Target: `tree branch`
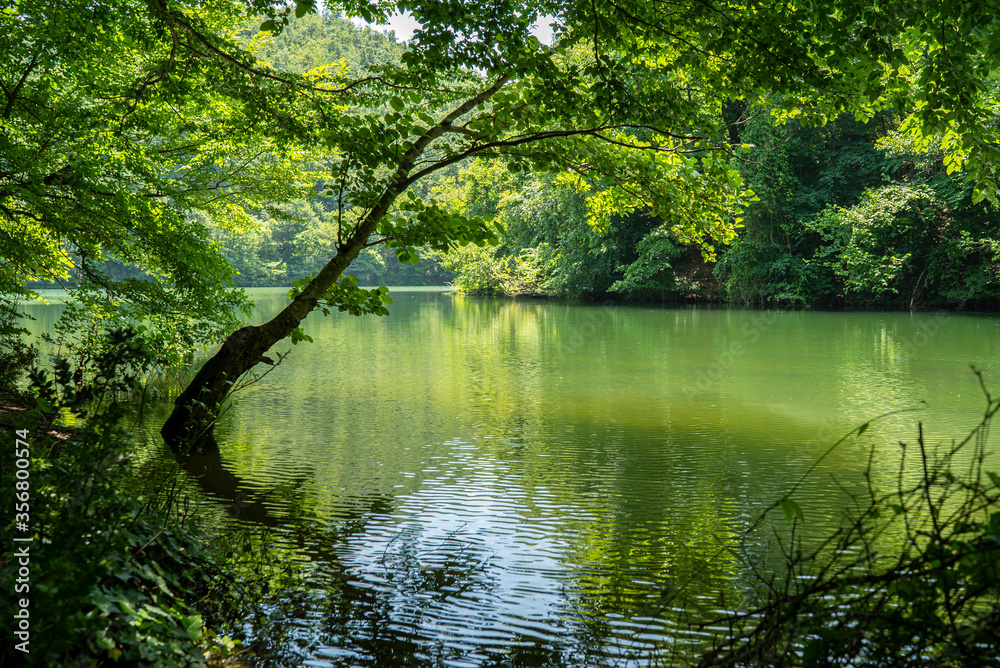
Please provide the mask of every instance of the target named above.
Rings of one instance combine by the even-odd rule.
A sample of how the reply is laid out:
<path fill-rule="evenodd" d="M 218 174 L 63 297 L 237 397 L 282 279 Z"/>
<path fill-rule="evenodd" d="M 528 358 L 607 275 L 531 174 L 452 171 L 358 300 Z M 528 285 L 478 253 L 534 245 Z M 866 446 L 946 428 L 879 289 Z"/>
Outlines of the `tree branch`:
<path fill-rule="evenodd" d="M 8 95 L 8 101 L 4 111 L 3 117 L 6 119 L 10 119 L 10 115 L 15 101 L 20 90 L 37 63 L 39 55 L 36 53 L 32 58 L 26 69 L 13 89 Z"/>

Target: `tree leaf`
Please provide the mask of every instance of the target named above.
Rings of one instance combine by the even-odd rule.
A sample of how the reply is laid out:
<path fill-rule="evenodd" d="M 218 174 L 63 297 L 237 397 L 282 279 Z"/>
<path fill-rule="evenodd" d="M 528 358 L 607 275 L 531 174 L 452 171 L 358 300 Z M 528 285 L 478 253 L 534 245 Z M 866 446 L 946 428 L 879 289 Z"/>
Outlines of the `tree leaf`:
<path fill-rule="evenodd" d="M 805 521 L 804 513 L 797 502 L 789 497 L 780 501 L 780 506 L 784 514 L 787 522 L 791 523 L 796 516 L 804 525 Z"/>

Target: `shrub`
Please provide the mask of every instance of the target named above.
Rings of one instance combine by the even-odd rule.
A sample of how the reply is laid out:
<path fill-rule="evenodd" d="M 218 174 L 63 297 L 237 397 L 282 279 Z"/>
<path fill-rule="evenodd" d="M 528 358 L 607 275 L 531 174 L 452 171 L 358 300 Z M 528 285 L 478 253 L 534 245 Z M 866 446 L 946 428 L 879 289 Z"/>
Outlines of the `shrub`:
<path fill-rule="evenodd" d="M 14 391 L 18 382 L 24 373 L 34 361 L 36 354 L 35 350 L 23 342 L 22 336 L 27 333 L 26 329 L 20 326 L 19 318 L 23 317 L 17 311 L 18 303 L 15 297 L 0 295 L 0 393 Z"/>
<path fill-rule="evenodd" d="M 41 666 L 88 666 L 109 663 L 132 666 L 192 666 L 206 663 L 202 647 L 208 637 L 194 603 L 207 592 L 214 563 L 203 545 L 204 537 L 184 511 L 175 507 L 177 489 L 165 481 L 151 480 L 136 464 L 138 449 L 127 433 L 135 410 L 117 399 L 133 398 L 151 355 L 136 340 L 134 332 L 112 332 L 112 349 L 96 356 L 94 381 L 83 386 L 66 360 L 56 360 L 52 374 L 35 369 L 29 374 L 36 403 L 17 430 L 19 456 L 30 457 L 29 477 L 20 479 L 28 500 L 15 498 L 14 467 L 5 465 L 0 501 L 7 509 L 23 503 L 7 527 L 16 536 L 32 539 L 14 544 L 30 550 L 30 574 L 15 595 L 29 601 L 28 653 L 22 654 L 13 642 L 5 644 L 3 660 Z M 5 591 L 14 591 L 13 581 L 20 565 L 14 559 L 1 564 Z M 56 419 L 62 424 L 55 433 L 48 430 Z"/>

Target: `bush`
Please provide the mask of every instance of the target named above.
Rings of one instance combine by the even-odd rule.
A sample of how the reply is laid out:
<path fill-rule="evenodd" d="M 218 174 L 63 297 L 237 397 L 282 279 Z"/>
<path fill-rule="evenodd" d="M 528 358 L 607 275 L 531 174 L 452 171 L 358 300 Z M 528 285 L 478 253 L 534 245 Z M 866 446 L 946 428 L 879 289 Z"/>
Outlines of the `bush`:
<path fill-rule="evenodd" d="M 13 544 L 30 550 L 29 576 L 23 577 L 17 559 L 3 562 L 4 589 L 28 602 L 29 635 L 3 647 L 3 659 L 19 665 L 58 666 L 126 665 L 131 666 L 192 666 L 206 663 L 202 647 L 208 637 L 194 603 L 208 591 L 214 563 L 203 545 L 204 537 L 185 512 L 176 509 L 177 489 L 165 481 L 153 479 L 136 464 L 137 448 L 127 434 L 134 411 L 117 399 L 134 398 L 150 355 L 130 332 L 112 332 L 113 350 L 96 356 L 96 376 L 89 385 L 82 385 L 65 359 L 56 361 L 52 375 L 34 368 L 30 375 L 36 406 L 17 429 L 17 458 L 30 460 L 30 467 L 4 466 L 0 503 L 19 512 L 6 527 L 16 536 L 32 540 Z M 31 653 L 22 653 L 15 645 L 23 641 Z M 28 477 L 19 476 L 15 487 L 15 470 L 28 471 Z M 53 432 L 49 429 L 56 419 L 63 425 Z M 14 590 L 15 575 L 23 586 Z M 5 614 L 5 626 L 13 618 Z"/>
<path fill-rule="evenodd" d="M 23 317 L 17 311 L 18 301 L 10 297 L 0 295 L 0 394 L 7 392 L 15 392 L 17 383 L 26 371 L 35 360 L 36 352 L 33 348 L 24 343 L 21 337 L 28 331 L 19 325 L 19 318 Z"/>
<path fill-rule="evenodd" d="M 636 247 L 639 257 L 628 265 L 621 267 L 624 277 L 610 286 L 611 291 L 642 295 L 651 295 L 662 296 L 676 292 L 677 282 L 673 267 L 675 262 L 683 255 L 684 249 L 675 240 L 666 229 L 661 228 L 653 231 L 639 242 Z"/>
<path fill-rule="evenodd" d="M 447 270 L 458 272 L 453 284 L 458 291 L 476 295 L 546 295 L 545 281 L 551 274 L 551 267 L 554 260 L 552 248 L 543 243 L 536 248 L 521 249 L 515 256 L 497 257 L 497 247 L 488 245 L 481 247 L 472 244 L 453 249 L 443 256 L 442 263 Z"/>
<path fill-rule="evenodd" d="M 926 187 L 913 188 L 894 185 L 867 191 L 859 204 L 849 209 L 827 209 L 806 224 L 807 228 L 819 233 L 825 244 L 816 252 L 814 261 L 831 269 L 843 285 L 843 297 L 847 302 L 870 306 L 896 306 L 915 302 L 923 283 L 925 264 L 936 243 L 936 232 L 944 218 L 942 204 L 935 199 L 933 191 Z"/>

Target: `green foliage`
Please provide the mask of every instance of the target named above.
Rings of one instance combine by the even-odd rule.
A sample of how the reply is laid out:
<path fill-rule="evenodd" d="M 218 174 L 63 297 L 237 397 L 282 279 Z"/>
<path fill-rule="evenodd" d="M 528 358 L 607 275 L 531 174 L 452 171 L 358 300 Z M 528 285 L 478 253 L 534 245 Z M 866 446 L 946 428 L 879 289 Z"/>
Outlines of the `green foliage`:
<path fill-rule="evenodd" d="M 945 183 L 933 178 L 928 184 L 911 187 L 903 185 L 887 186 L 869 191 L 857 205 L 845 210 L 826 210 L 806 224 L 805 228 L 819 234 L 823 244 L 816 250 L 812 261 L 831 270 L 839 281 L 841 302 L 851 305 L 895 307 L 958 305 L 995 302 L 1000 286 L 996 252 L 998 241 L 985 206 L 972 204 L 967 188 L 958 196 L 948 188 L 956 183 L 955 177 L 945 177 Z"/>
<path fill-rule="evenodd" d="M 389 289 L 385 286 L 369 289 L 358 287 L 359 279 L 353 275 L 346 275 L 332 285 L 320 299 L 320 310 L 327 316 L 334 307 L 341 312 L 346 312 L 355 316 L 370 314 L 384 316 L 390 313 L 385 307 L 392 304 L 392 299 L 388 296 Z M 294 299 L 315 277 L 309 276 L 294 282 L 289 294 L 289 299 Z M 301 340 L 313 341 L 299 328 L 292 335 L 292 342 L 296 343 Z"/>
<path fill-rule="evenodd" d="M 830 268 L 843 285 L 845 300 L 866 305 L 892 305 L 894 297 L 904 291 L 914 294 L 920 289 L 921 265 L 930 254 L 935 241 L 934 233 L 944 220 L 943 207 L 935 200 L 933 191 L 926 187 L 914 189 L 901 186 L 887 186 L 867 192 L 860 203 L 848 210 L 826 210 L 807 223 L 806 228 L 818 233 L 824 243 L 814 256 L 814 261 Z"/>
<path fill-rule="evenodd" d="M 393 219 L 384 219 L 375 232 L 381 236 L 380 243 L 395 252 L 400 262 L 416 264 L 418 260 L 417 246 L 426 246 L 435 251 L 444 252 L 456 246 L 471 244 L 482 246 L 497 242 L 496 226 L 489 225 L 485 219 L 466 216 L 442 207 L 436 202 L 426 203 L 408 190 L 405 199 L 397 205 L 401 215 Z"/>
<path fill-rule="evenodd" d="M 238 286 L 287 286 L 303 276 L 317 273 L 336 251 L 337 237 L 337 214 L 325 210 L 323 199 L 314 199 L 272 207 L 272 211 L 260 211 L 254 217 L 256 227 L 237 232 L 216 228 L 212 235 L 220 244 L 222 254 L 236 271 L 235 281 Z M 420 266 L 410 263 L 402 264 L 395 262 L 396 254 L 384 247 L 369 247 L 362 250 L 351 266 L 351 270 L 365 284 L 413 285 L 442 284 L 449 276 L 437 262 L 438 251 L 429 246 L 416 246 L 412 255 L 421 259 Z"/>
<path fill-rule="evenodd" d="M 360 209 L 353 207 L 344 190 L 347 175 L 340 172 L 346 166 L 333 154 L 317 152 L 310 156 L 310 168 L 318 176 L 310 199 L 247 211 L 253 223 L 234 231 L 214 225 L 213 237 L 221 243 L 222 254 L 237 271 L 236 284 L 243 286 L 289 285 L 302 276 L 317 273 L 336 251 L 346 229 L 357 223 Z M 404 48 L 384 36 L 326 11 L 297 18 L 286 17 L 289 21 L 276 36 L 256 34 L 255 23 L 240 32 L 241 38 L 258 59 L 281 71 L 301 73 L 312 78 L 359 76 L 377 73 L 381 68 L 398 62 Z M 364 248 L 350 268 L 366 284 L 378 283 L 400 285 L 441 284 L 449 277 L 436 262 L 438 251 L 415 236 L 411 229 L 409 241 L 417 241 L 403 256 L 410 266 L 401 266 L 389 261 L 393 254 L 383 250 L 401 246 L 388 237 L 385 246 Z M 401 216 L 412 226 L 431 219 L 432 203 L 425 206 L 421 222 L 414 207 Z M 414 260 L 424 259 L 418 268 Z M 390 102 L 403 103 L 397 98 L 391 98 Z M 391 226 L 388 220 L 383 229 Z"/>
<path fill-rule="evenodd" d="M 388 315 L 388 311 L 384 306 L 392 304 L 392 300 L 388 295 L 388 288 L 383 286 L 366 290 L 358 287 L 359 279 L 352 275 L 346 275 L 332 286 L 323 296 L 321 309 L 325 314 L 329 314 L 329 309 L 335 307 L 338 311 L 347 312 L 356 317 L 367 313 L 382 316 Z"/>
<path fill-rule="evenodd" d="M 258 211 L 254 217 L 257 229 L 231 234 L 222 231 L 218 232 L 220 238 L 232 239 L 233 245 L 225 245 L 223 253 L 238 271 L 237 282 L 246 285 L 288 285 L 293 280 L 318 271 L 334 251 L 336 240 L 336 216 L 324 210 L 321 201 L 311 199 L 275 206 Z"/>
<path fill-rule="evenodd" d="M 836 298 L 837 280 L 828 267 L 811 262 L 813 251 L 821 244 L 804 226 L 804 222 L 828 206 L 850 206 L 857 202 L 866 188 L 883 183 L 892 165 L 873 145 L 878 136 L 880 124 L 874 121 L 866 125 L 847 117 L 840 117 L 826 126 L 813 128 L 794 122 L 782 127 L 772 126 L 768 108 L 751 109 L 750 120 L 741 129 L 740 140 L 748 146 L 742 153 L 738 168 L 758 198 L 749 206 L 743 221 L 745 226 L 730 248 L 726 249 L 716 269 L 729 300 L 752 305 L 777 304 L 803 305 L 831 303 Z"/>
<path fill-rule="evenodd" d="M 458 273 L 453 285 L 458 291 L 479 295 L 535 296 L 545 293 L 547 281 L 554 272 L 555 259 L 551 248 L 543 243 L 536 247 L 523 249 L 515 255 L 497 257 L 498 250 L 496 246 L 468 246 L 459 248 L 445 255 L 443 261 L 444 266 Z"/>
<path fill-rule="evenodd" d="M 635 294 L 667 294 L 676 291 L 676 277 L 672 269 L 675 262 L 684 253 L 682 248 L 663 228 L 657 228 L 639 242 L 636 247 L 639 257 L 624 268 L 624 276 L 609 287 L 611 291 Z"/>
<path fill-rule="evenodd" d="M 20 326 L 19 302 L 14 295 L 7 295 L 0 293 L 0 396 L 6 391 L 14 391 L 22 375 L 33 362 L 37 352 L 23 341 L 23 336 L 27 333 L 26 329 Z"/>
<path fill-rule="evenodd" d="M 450 193 L 451 205 L 468 215 L 473 212 L 489 215 L 502 227 L 497 245 L 484 249 L 458 248 L 445 255 L 445 266 L 459 274 L 453 284 L 460 290 L 476 294 L 541 295 L 601 295 L 610 291 L 657 298 L 677 295 L 678 285 L 672 265 L 685 252 L 668 224 L 639 212 L 624 216 L 612 215 L 596 229 L 587 200 L 588 189 L 573 177 L 511 172 L 500 162 L 475 161 L 460 172 L 458 179 L 465 190 Z"/>
<path fill-rule="evenodd" d="M 360 75 L 368 72 L 380 65 L 397 62 L 404 51 L 402 46 L 369 28 L 362 28 L 338 15 L 327 12 L 311 13 L 291 20 L 286 28 L 276 35 L 259 34 L 252 23 L 242 34 L 248 39 L 256 39 L 250 45 L 258 59 L 271 65 L 275 70 L 302 74 L 319 68 L 334 67 L 346 67 L 349 71 Z"/>
<path fill-rule="evenodd" d="M 740 237 L 725 254 L 716 267 L 729 301 L 749 305 L 769 305 L 802 306 L 830 303 L 837 287 L 835 279 L 827 268 L 806 261 L 803 257 L 783 251 L 781 247 L 771 243 L 769 239 L 749 232 Z"/>
<path fill-rule="evenodd" d="M 442 260 L 445 268 L 457 274 L 452 284 L 458 291 L 479 295 L 498 295 L 507 293 L 507 264 L 496 256 L 496 247 L 471 245 L 458 248 L 446 254 Z"/>
<path fill-rule="evenodd" d="M 243 208 L 292 197 L 304 185 L 301 170 L 289 161 L 294 149 L 280 140 L 273 118 L 248 118 L 238 67 L 224 74 L 205 67 L 191 34 L 146 3 L 93 6 L 84 2 L 55 5 L 31 1 L 0 11 L 0 89 L 3 93 L 0 139 L 0 245 L 4 274 L 22 286 L 32 281 L 51 281 L 82 289 L 74 295 L 81 308 L 93 310 L 87 319 L 100 323 L 103 334 L 131 322 L 143 322 L 174 349 L 217 339 L 239 321 L 231 315 L 248 304 L 230 282 L 231 270 L 211 240 L 207 217 L 234 230 L 247 222 Z M 239 15 L 238 7 L 221 5 L 205 10 L 195 22 L 211 34 L 231 24 Z M 137 271 L 124 279 L 114 277 L 108 268 L 119 262 Z M 165 3 L 160 8 L 173 19 L 175 9 Z M 190 211 L 202 211 L 204 218 L 187 216 Z"/>
<path fill-rule="evenodd" d="M 805 515 L 800 505 L 793 498 L 785 498 L 780 501 L 780 507 L 784 515 L 787 522 L 791 523 L 795 520 L 797 520 L 804 524 L 805 522 Z"/>
<path fill-rule="evenodd" d="M 28 517 L 28 525 L 32 541 L 15 545 L 30 547 L 30 576 L 20 594 L 30 600 L 30 665 L 79 666 L 114 663 L 139 666 L 205 665 L 203 646 L 208 638 L 194 603 L 208 591 L 213 567 L 203 545 L 205 536 L 173 504 L 174 490 L 156 489 L 166 481 L 151 482 L 139 461 L 139 449 L 130 439 L 135 412 L 117 399 L 135 397 L 151 356 L 133 332 L 111 332 L 112 349 L 95 355 L 94 376 L 85 384 L 78 384 L 70 364 L 60 357 L 51 373 L 33 369 L 31 381 L 37 407 L 29 413 L 21 427 L 18 457 L 30 458 L 30 477 L 22 480 L 25 499 L 15 496 L 14 466 L 4 466 L 2 500 L 7 508 L 19 504 Z M 12 593 L 18 561 L 12 560 L 3 567 L 4 586 Z M 6 643 L 4 660 L 22 656 Z M 56 419 L 60 437 L 45 435 Z M 8 531 L 15 531 L 11 514 Z"/>
<path fill-rule="evenodd" d="M 835 305 L 857 307 L 904 308 L 991 306 L 997 297 L 996 233 L 990 223 L 992 207 L 972 202 L 972 187 L 939 162 L 944 154 L 929 157 L 897 131 L 890 117 L 878 117 L 865 128 L 845 117 L 821 130 L 789 126 L 780 131 L 758 120 L 747 124 L 742 136 L 755 144 L 740 167 L 760 199 L 749 207 L 744 229 L 717 266 L 729 300 L 752 304 Z"/>

